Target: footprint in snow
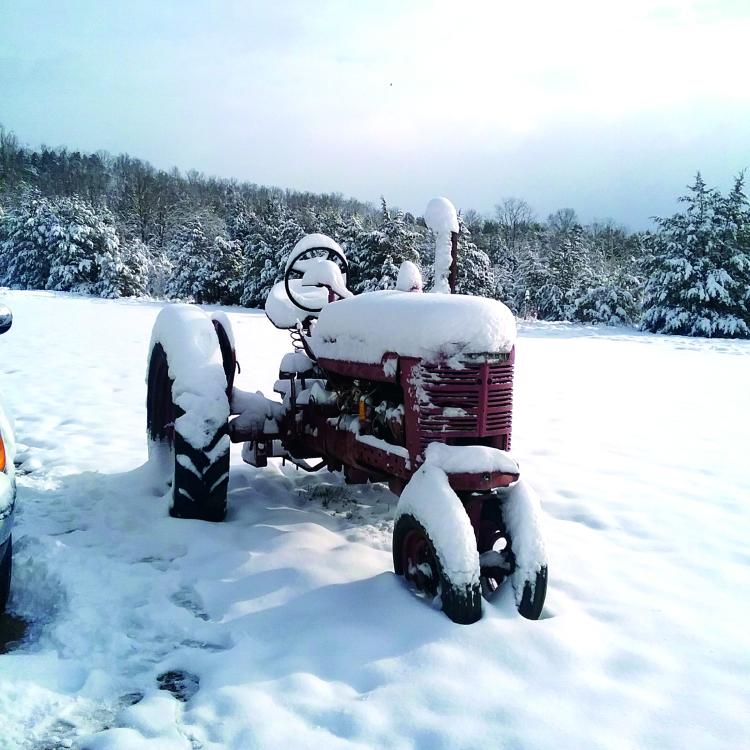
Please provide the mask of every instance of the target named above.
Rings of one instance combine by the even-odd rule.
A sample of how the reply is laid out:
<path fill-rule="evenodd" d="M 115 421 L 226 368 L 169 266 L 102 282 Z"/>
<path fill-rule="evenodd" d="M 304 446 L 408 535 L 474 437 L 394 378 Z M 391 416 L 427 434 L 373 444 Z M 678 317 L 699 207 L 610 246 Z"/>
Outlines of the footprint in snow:
<path fill-rule="evenodd" d="M 144 698 L 144 693 L 139 690 L 137 690 L 121 695 L 118 700 L 119 705 L 124 708 L 125 707 L 137 704 Z"/>
<path fill-rule="evenodd" d="M 170 596 L 170 600 L 176 605 L 189 611 L 196 617 L 205 621 L 209 621 L 210 617 L 203 607 L 198 593 L 193 589 L 185 587 L 179 590 Z"/>
<path fill-rule="evenodd" d="M 157 682 L 158 688 L 169 692 L 178 700 L 182 702 L 186 702 L 196 694 L 199 688 L 200 681 L 198 676 L 183 670 L 170 670 L 157 676 Z"/>

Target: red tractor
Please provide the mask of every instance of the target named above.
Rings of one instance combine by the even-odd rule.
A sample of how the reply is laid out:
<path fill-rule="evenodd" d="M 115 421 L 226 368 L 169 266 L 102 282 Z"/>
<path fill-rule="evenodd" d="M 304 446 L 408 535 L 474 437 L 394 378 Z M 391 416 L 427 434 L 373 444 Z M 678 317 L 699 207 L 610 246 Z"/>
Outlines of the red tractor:
<path fill-rule="evenodd" d="M 346 289 L 347 259 L 338 244 L 324 235 L 308 235 L 299 242 L 287 261 L 284 278 L 270 291 L 265 310 L 273 325 L 290 330 L 294 350 L 283 357 L 273 399 L 234 388 L 236 349 L 229 321 L 221 312 L 210 317 L 191 305 L 167 305 L 156 319 L 150 351 L 147 406 L 150 460 L 172 479 L 172 516 L 219 521 L 225 517 L 231 442 L 243 442 L 242 459 L 256 467 L 265 466 L 269 458 L 281 458 L 306 471 L 343 471 L 346 483 L 385 482 L 399 498 L 393 535 L 393 569 L 415 589 L 431 598 L 439 596 L 442 609 L 454 622 L 471 623 L 480 618 L 482 593 L 490 598 L 506 579 L 511 581 L 519 613 L 533 620 L 541 615 L 547 587 L 547 566 L 537 497 L 519 477 L 519 467 L 508 453 L 511 443 L 515 319 L 499 301 L 454 294 L 423 293 L 415 266 L 403 266 L 397 289 L 353 295 Z M 437 222 L 438 260 L 447 225 Z"/>

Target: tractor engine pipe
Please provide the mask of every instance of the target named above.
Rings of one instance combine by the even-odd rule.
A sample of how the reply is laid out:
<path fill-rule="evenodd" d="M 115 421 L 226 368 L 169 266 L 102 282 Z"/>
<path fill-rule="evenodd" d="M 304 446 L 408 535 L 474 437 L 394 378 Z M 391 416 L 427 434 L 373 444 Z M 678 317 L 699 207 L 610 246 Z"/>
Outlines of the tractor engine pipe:
<path fill-rule="evenodd" d="M 456 209 L 448 199 L 440 197 L 432 199 L 428 204 L 424 216 L 426 225 L 433 233 L 435 237 L 435 252 L 433 292 L 438 293 L 454 293 L 457 279 L 457 248 L 459 225 Z"/>
<path fill-rule="evenodd" d="M 451 232 L 451 262 L 449 276 L 449 282 L 450 294 L 456 294 L 457 274 L 458 235 L 460 234 L 457 232 Z"/>

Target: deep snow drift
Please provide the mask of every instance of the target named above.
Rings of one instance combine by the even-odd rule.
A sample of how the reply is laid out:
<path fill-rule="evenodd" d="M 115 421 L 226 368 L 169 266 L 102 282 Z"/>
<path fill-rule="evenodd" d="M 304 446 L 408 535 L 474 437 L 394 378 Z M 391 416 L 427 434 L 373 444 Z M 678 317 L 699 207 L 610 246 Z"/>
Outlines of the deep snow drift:
<path fill-rule="evenodd" d="M 25 643 L 0 658 L 0 747 L 187 748 L 567 748 L 682 750 L 741 748 L 750 736 L 750 480 L 746 462 L 750 451 L 750 343 L 694 340 L 549 324 L 519 326 L 513 454 L 542 500 L 551 578 L 544 620 L 529 623 L 517 615 L 509 586 L 473 626 L 457 626 L 403 586 L 391 572 L 390 535 L 396 499 L 383 487 L 345 488 L 337 475 L 308 476 L 274 465 L 259 471 L 243 465 L 234 447 L 228 522 L 215 525 L 169 518 L 167 498 L 145 470 L 145 367 L 150 333 L 160 305 L 78 298 L 46 293 L 0 294 L 15 312 L 14 328 L 0 339 L 0 388 L 16 412 L 20 459 L 13 611 L 31 621 Z M 243 370 L 237 384 L 246 391 L 271 390 L 288 338 L 256 312 L 229 310 Z"/>

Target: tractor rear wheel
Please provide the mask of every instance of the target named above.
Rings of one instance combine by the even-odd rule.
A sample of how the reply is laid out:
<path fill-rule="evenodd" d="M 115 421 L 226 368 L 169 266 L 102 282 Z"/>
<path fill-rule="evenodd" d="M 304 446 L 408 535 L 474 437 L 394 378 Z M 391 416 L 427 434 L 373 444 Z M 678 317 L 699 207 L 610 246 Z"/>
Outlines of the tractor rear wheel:
<path fill-rule="evenodd" d="M 221 349 L 222 341 L 210 319 L 198 308 L 185 305 L 170 305 L 163 309 L 156 321 L 148 366 L 147 423 L 150 462 L 172 483 L 172 502 L 169 513 L 174 517 L 220 522 L 225 518 L 229 475 L 228 386 Z"/>

